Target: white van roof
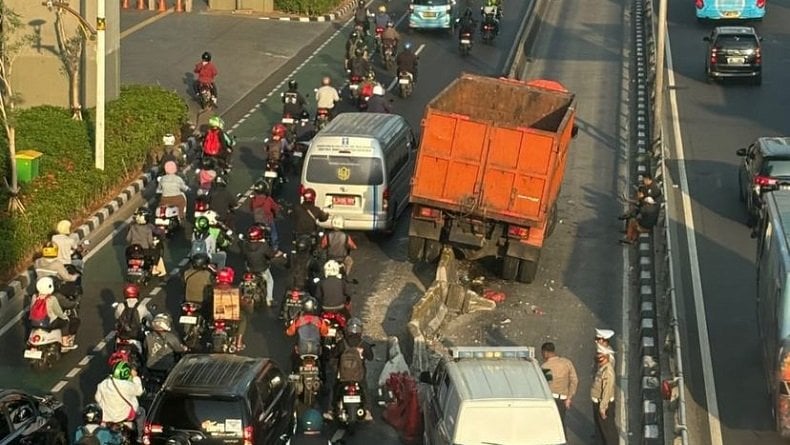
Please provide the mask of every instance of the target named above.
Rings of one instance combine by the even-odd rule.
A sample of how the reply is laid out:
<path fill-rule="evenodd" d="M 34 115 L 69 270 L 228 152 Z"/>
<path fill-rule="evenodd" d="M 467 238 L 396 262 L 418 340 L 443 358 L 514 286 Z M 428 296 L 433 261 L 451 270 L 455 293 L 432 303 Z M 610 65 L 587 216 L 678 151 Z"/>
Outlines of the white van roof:
<path fill-rule="evenodd" d="M 342 137 L 373 137 L 381 141 L 387 141 L 394 137 L 401 131 L 403 127 L 408 125 L 404 118 L 395 114 L 361 112 L 353 112 L 349 113 L 341 113 L 331 120 L 328 125 L 317 134 L 317 139 L 327 136 Z"/>
<path fill-rule="evenodd" d="M 542 371 L 534 359 L 489 359 L 481 360 L 471 359 L 467 360 L 463 359 L 447 364 L 447 372 L 451 374 L 451 378 L 458 390 L 461 400 L 504 399 L 519 399 L 552 400 L 551 393 Z"/>

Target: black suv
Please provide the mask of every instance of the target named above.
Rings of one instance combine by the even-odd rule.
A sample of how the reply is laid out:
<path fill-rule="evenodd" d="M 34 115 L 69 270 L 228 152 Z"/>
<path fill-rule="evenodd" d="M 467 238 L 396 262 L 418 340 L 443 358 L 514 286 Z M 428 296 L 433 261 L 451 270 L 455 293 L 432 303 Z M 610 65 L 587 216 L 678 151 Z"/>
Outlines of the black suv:
<path fill-rule="evenodd" d="M 741 148 L 737 150 L 736 154 L 744 159 L 739 171 L 739 194 L 741 201 L 746 203 L 749 225 L 752 226 L 757 222 L 762 204 L 762 193 L 778 189 L 790 189 L 790 137 L 761 137 L 745 148 Z"/>
<path fill-rule="evenodd" d="M 184 357 L 176 365 L 155 397 L 146 420 L 143 443 L 149 445 L 165 445 L 170 440 L 182 439 L 203 445 L 265 445 L 286 443 L 296 429 L 295 391 L 285 375 L 272 360 L 265 358 L 254 358 L 225 354 L 192 354 Z"/>
<path fill-rule="evenodd" d="M 703 38 L 709 44 L 706 56 L 706 77 L 708 81 L 725 78 L 747 78 L 757 85 L 762 83 L 762 58 L 760 42 L 762 38 L 758 36 L 754 28 L 742 26 L 722 26 L 714 28 L 710 36 Z"/>
<path fill-rule="evenodd" d="M 70 443 L 67 433 L 67 419 L 62 403 L 51 397 L 42 397 L 34 396 L 18 390 L 12 390 L 0 389 L 0 445 L 24 445 L 28 444 L 45 445 L 65 445 Z"/>

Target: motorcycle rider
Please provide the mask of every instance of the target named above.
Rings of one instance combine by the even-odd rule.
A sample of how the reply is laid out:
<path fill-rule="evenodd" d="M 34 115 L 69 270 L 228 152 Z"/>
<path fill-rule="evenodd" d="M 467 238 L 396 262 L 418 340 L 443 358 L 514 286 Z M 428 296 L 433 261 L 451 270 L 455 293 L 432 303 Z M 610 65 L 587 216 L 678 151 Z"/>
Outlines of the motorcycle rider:
<path fill-rule="evenodd" d="M 52 277 L 39 277 L 36 283 L 37 292 L 32 298 L 29 317 L 31 326 L 49 330 L 61 329 L 61 351 L 65 352 L 77 349 L 78 345 L 74 342 L 80 322 L 78 317 L 71 318 L 64 313 L 64 309 L 72 309 L 78 305 L 78 299 L 70 300 L 55 294 L 55 284 Z M 45 313 L 39 314 L 37 309 L 40 305 L 44 305 Z"/>
<path fill-rule="evenodd" d="M 265 182 L 259 182 L 254 185 L 254 194 L 250 196 L 250 210 L 253 215 L 253 219 L 255 224 L 266 226 L 269 229 L 271 245 L 274 250 L 279 250 L 279 240 L 276 219 L 281 209 L 281 205 L 271 196 L 269 188 Z"/>
<path fill-rule="evenodd" d="M 164 262 L 161 255 L 163 246 L 156 243 L 154 234 L 155 228 L 149 221 L 150 213 L 146 208 L 140 207 L 135 212 L 126 237 L 127 244 L 126 255 L 127 261 L 130 257 L 132 245 L 138 245 L 143 249 L 143 253 L 147 261 L 150 261 L 152 265 L 152 274 L 155 276 L 166 276 L 166 270 Z"/>
<path fill-rule="evenodd" d="M 351 295 L 347 288 L 347 284 L 340 269 L 340 264 L 334 260 L 329 260 L 324 265 L 324 274 L 325 278 L 321 280 L 317 287 L 316 296 L 321 305 L 323 311 L 341 313 L 347 320 L 352 317 L 348 309 Z"/>
<path fill-rule="evenodd" d="M 354 16 L 355 27 L 359 27 L 365 34 L 369 34 L 369 22 L 368 18 L 372 15 L 367 8 L 365 0 L 359 0 L 355 11 Z"/>
<path fill-rule="evenodd" d="M 123 289 L 124 301 L 115 306 L 114 315 L 116 322 L 116 338 L 122 340 L 132 340 L 137 342 L 137 347 L 141 348 L 144 337 L 144 332 L 143 327 L 149 324 L 153 317 L 147 306 L 140 299 L 140 290 L 138 284 L 126 284 Z M 142 357 L 143 350 L 138 349 L 139 356 Z M 127 310 L 132 312 L 127 314 Z"/>
<path fill-rule="evenodd" d="M 79 239 L 77 233 L 71 234 L 71 222 L 68 220 L 60 220 L 56 226 L 56 233 L 51 238 L 51 242 L 58 246 L 58 260 L 66 266 L 73 264 L 71 256 L 74 252 L 80 250 L 79 243 Z"/>
<path fill-rule="evenodd" d="M 208 265 L 210 264 L 208 255 L 204 253 L 199 253 L 191 256 L 190 261 L 190 268 L 185 271 L 183 275 L 183 281 L 185 286 L 184 295 L 185 301 L 198 304 L 205 308 L 207 302 L 210 301 L 214 278 L 213 272 Z"/>
<path fill-rule="evenodd" d="M 293 224 L 293 236 L 295 241 L 301 235 L 314 236 L 318 229 L 317 222 L 324 222 L 329 219 L 329 215 L 315 205 L 316 193 L 314 189 L 307 188 L 302 191 L 302 201 L 299 205 L 295 206 L 292 212 Z"/>
<path fill-rule="evenodd" d="M 373 94 L 368 101 L 367 107 L 367 111 L 373 113 L 391 113 L 392 111 L 389 103 L 385 97 L 384 98 L 385 92 L 384 87 L 378 84 L 373 87 Z"/>
<path fill-rule="evenodd" d="M 412 42 L 404 42 L 403 51 L 399 53 L 396 59 L 396 63 L 398 68 L 398 72 L 406 72 L 412 74 L 412 82 L 417 82 L 417 71 L 419 58 L 412 50 Z"/>
<path fill-rule="evenodd" d="M 201 61 L 197 63 L 193 71 L 198 76 L 194 83 L 194 91 L 197 96 L 199 94 L 201 85 L 208 85 L 210 88 L 212 96 L 212 101 L 216 106 L 217 100 L 217 91 L 215 83 L 215 79 L 218 74 L 217 68 L 213 63 L 211 54 L 208 52 L 204 52 L 201 57 Z"/>
<path fill-rule="evenodd" d="M 102 409 L 96 403 L 92 403 L 85 406 L 82 411 L 82 415 L 84 424 L 76 429 L 74 436 L 74 444 L 98 443 L 100 445 L 122 445 L 122 437 L 108 428 L 102 425 Z"/>
<path fill-rule="evenodd" d="M 177 363 L 180 354 L 187 352 L 188 348 L 184 345 L 178 335 L 172 333 L 172 319 L 170 315 L 166 313 L 161 313 L 156 315 L 151 323 L 152 330 L 145 336 L 146 368 L 151 371 L 160 375 L 166 375 L 171 368 Z"/>
<path fill-rule="evenodd" d="M 160 197 L 159 206 L 177 206 L 180 220 L 184 221 L 187 202 L 185 194 L 189 189 L 182 177 L 178 175 L 178 168 L 176 163 L 172 161 L 167 161 L 164 167 L 165 175 L 159 177 L 156 192 Z"/>
<path fill-rule="evenodd" d="M 240 306 L 238 325 L 235 341 L 236 350 L 239 352 L 244 350 L 246 346 L 243 341 L 243 338 L 246 331 L 247 323 L 248 311 L 252 312 L 252 306 L 247 306 L 247 310 L 240 302 Z M 234 290 L 233 283 L 235 276 L 235 271 L 229 267 L 224 267 L 217 272 L 215 290 Z"/>
<path fill-rule="evenodd" d="M 377 28 L 386 28 L 388 23 L 392 22 L 391 16 L 387 13 L 387 9 L 385 5 L 380 5 L 374 18 L 374 23 Z"/>
<path fill-rule="evenodd" d="M 282 96 L 283 109 L 282 114 L 284 116 L 289 115 L 295 119 L 305 110 L 306 102 L 305 98 L 298 90 L 298 82 L 294 79 L 290 79 L 288 83 L 288 89 Z"/>
<path fill-rule="evenodd" d="M 489 16 L 494 26 L 494 31 L 495 35 L 498 35 L 501 16 L 501 10 L 497 3 L 499 3 L 498 0 L 487 0 L 485 5 L 481 7 L 481 17 L 482 15 L 481 32 L 482 30 L 482 26 L 485 24 Z"/>
<path fill-rule="evenodd" d="M 236 196 L 229 191 L 227 187 L 227 180 L 222 176 L 217 176 L 214 180 L 214 187 L 210 195 L 209 205 L 210 209 L 216 213 L 217 219 L 225 224 L 229 228 L 234 227 L 234 210 L 238 205 Z"/>
<path fill-rule="evenodd" d="M 299 117 L 299 122 L 295 129 L 295 142 L 309 142 L 314 136 L 317 131 L 316 130 L 315 125 L 311 121 L 309 112 L 305 109 Z"/>
<path fill-rule="evenodd" d="M 345 335 L 343 341 L 339 343 L 334 355 L 338 360 L 338 379 L 339 383 L 359 383 L 363 404 L 365 408 L 365 420 L 372 420 L 370 408 L 370 401 L 367 395 L 367 386 L 364 377 L 359 382 L 345 374 L 347 369 L 352 369 L 344 362 L 358 357 L 359 362 L 354 366 L 362 366 L 363 371 L 363 375 L 366 375 L 366 361 L 371 361 L 374 357 L 372 345 L 364 341 L 362 337 L 363 327 L 362 321 L 357 318 L 351 318 L 346 327 Z M 352 355 L 351 351 L 357 353 Z"/>
<path fill-rule="evenodd" d="M 235 145 L 235 141 L 224 129 L 224 121 L 221 117 L 214 115 L 208 120 L 208 131 L 202 136 L 203 152 L 217 152 L 216 158 L 222 163 L 218 167 L 224 170 L 226 174 L 230 167 L 230 156 Z"/>
<path fill-rule="evenodd" d="M 351 274 L 351 270 L 353 266 L 353 260 L 350 256 L 352 251 L 357 249 L 357 245 L 347 233 L 343 232 L 344 224 L 344 220 L 342 216 L 338 215 L 333 217 L 331 221 L 332 225 L 332 230 L 325 234 L 321 241 L 321 247 L 327 251 L 327 259 L 334 260 L 343 265 L 343 273 L 346 277 Z"/>
<path fill-rule="evenodd" d="M 395 24 L 391 20 L 386 23 L 386 27 L 381 36 L 382 40 L 382 55 L 383 53 L 383 48 L 390 46 L 393 48 L 393 55 L 397 54 L 398 50 L 398 45 L 400 40 L 400 36 L 395 28 Z"/>
<path fill-rule="evenodd" d="M 125 362 L 121 361 L 115 364 L 110 374 L 96 386 L 95 400 L 102 410 L 102 422 L 107 423 L 116 423 L 134 422 L 138 435 L 141 436 L 144 429 L 145 411 L 139 403 L 138 397 L 144 392 L 141 378 L 138 375 L 138 371 Z"/>
<path fill-rule="evenodd" d="M 350 33 L 350 34 L 345 47 L 345 59 L 344 64 L 346 71 L 351 69 L 350 63 L 357 49 L 363 49 L 363 58 L 368 59 L 368 47 L 364 36 L 360 34 L 361 33 L 355 30 Z"/>
<path fill-rule="evenodd" d="M 301 355 L 311 354 L 319 357 L 321 349 L 321 338 L 326 337 L 329 331 L 328 325 L 317 315 L 318 309 L 318 303 L 314 297 L 305 297 L 303 304 L 303 308 L 302 312 L 286 330 L 286 335 L 291 336 L 298 334 L 297 344 L 294 350 L 293 365 L 293 370 L 298 370 Z"/>
<path fill-rule="evenodd" d="M 290 445 L 332 445 L 331 441 L 322 435 L 323 421 L 321 414 L 316 409 L 309 409 L 302 414 L 300 421 L 300 429 L 298 433 L 290 439 Z"/>
<path fill-rule="evenodd" d="M 336 89 L 331 84 L 331 78 L 328 76 L 323 76 L 321 83 L 321 87 L 318 88 L 315 94 L 317 109 L 326 109 L 328 112 L 328 118 L 331 119 L 333 115 L 335 104 L 340 101 L 340 97 Z M 318 117 L 318 113 L 316 113 L 316 120 Z M 300 140 L 298 136 L 296 140 Z"/>
<path fill-rule="evenodd" d="M 81 275 L 77 273 L 70 273 L 69 271 L 58 258 L 59 247 L 50 241 L 44 245 L 41 252 L 41 256 L 33 262 L 37 278 L 52 277 L 58 279 L 57 286 L 58 292 L 68 296 L 75 296 L 79 294 L 81 289 Z"/>
<path fill-rule="evenodd" d="M 254 225 L 248 229 L 248 234 L 247 238 L 242 245 L 242 253 L 245 259 L 246 266 L 248 270 L 262 277 L 266 282 L 266 305 L 270 308 L 273 304 L 273 294 L 274 288 L 273 277 L 270 269 L 272 260 L 276 258 L 280 258 L 284 256 L 282 252 L 274 249 L 267 243 L 264 226 Z"/>
<path fill-rule="evenodd" d="M 459 41 L 463 34 L 468 34 L 473 35 L 476 27 L 476 22 L 473 17 L 473 14 L 471 8 L 467 7 L 462 16 L 458 21 L 459 33 Z"/>
<path fill-rule="evenodd" d="M 313 276 L 319 276 L 321 272 L 313 258 L 311 242 L 310 237 L 302 235 L 294 240 L 294 248 L 291 261 L 292 264 L 291 271 L 292 284 L 290 288 L 298 290 L 305 290 L 309 288 L 309 282 Z"/>
<path fill-rule="evenodd" d="M 282 182 L 284 182 L 284 176 L 282 173 L 282 157 L 289 151 L 290 147 L 286 138 L 287 128 L 283 125 L 278 123 L 273 126 L 270 137 L 265 146 L 265 150 L 267 154 L 267 162 L 271 164 L 274 167 L 278 174 L 278 179 Z"/>
<path fill-rule="evenodd" d="M 354 56 L 350 62 L 350 73 L 351 77 L 366 78 L 371 71 L 371 67 L 369 62 L 365 56 L 365 51 L 361 48 L 356 48 L 354 52 Z"/>

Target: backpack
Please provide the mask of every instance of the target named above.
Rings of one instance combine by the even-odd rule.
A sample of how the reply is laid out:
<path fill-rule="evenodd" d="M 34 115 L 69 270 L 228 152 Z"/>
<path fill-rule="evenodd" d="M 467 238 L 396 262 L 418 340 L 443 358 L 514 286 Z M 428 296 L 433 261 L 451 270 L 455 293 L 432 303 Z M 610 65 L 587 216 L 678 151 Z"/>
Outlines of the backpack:
<path fill-rule="evenodd" d="M 217 156 L 220 154 L 222 147 L 222 143 L 220 139 L 220 130 L 209 130 L 206 134 L 203 141 L 203 153 L 208 156 Z"/>
<path fill-rule="evenodd" d="M 139 339 L 142 335 L 142 327 L 138 313 L 137 308 L 140 303 L 139 299 L 138 301 L 133 307 L 129 307 L 124 301 L 125 308 L 118 318 L 116 325 L 117 334 L 119 338 L 128 339 Z"/>
<path fill-rule="evenodd" d="M 332 231 L 327 234 L 327 252 L 329 259 L 342 260 L 347 256 L 348 252 L 347 246 L 348 240 L 346 233 L 338 231 Z"/>
<path fill-rule="evenodd" d="M 74 445 L 102 445 L 101 441 L 98 438 L 95 434 L 98 428 L 92 432 L 88 431 L 88 429 L 84 427 L 81 427 L 82 435 L 80 439 Z"/>
<path fill-rule="evenodd" d="M 367 20 L 367 13 L 366 9 L 362 8 L 358 8 L 355 12 L 355 18 L 356 22 L 361 23 L 366 22 Z"/>
<path fill-rule="evenodd" d="M 352 347 L 344 342 L 345 350 L 340 354 L 338 365 L 338 378 L 341 383 L 356 382 L 363 382 L 365 379 L 365 374 L 364 361 L 356 347 Z"/>
<path fill-rule="evenodd" d="M 202 237 L 195 237 L 192 243 L 190 252 L 189 257 L 192 258 L 197 254 L 204 254 L 209 255 L 207 242 L 206 238 Z"/>
<path fill-rule="evenodd" d="M 50 322 L 47 309 L 47 296 L 41 296 L 37 295 L 31 305 L 29 317 L 32 327 L 40 327 L 44 328 L 48 327 Z"/>

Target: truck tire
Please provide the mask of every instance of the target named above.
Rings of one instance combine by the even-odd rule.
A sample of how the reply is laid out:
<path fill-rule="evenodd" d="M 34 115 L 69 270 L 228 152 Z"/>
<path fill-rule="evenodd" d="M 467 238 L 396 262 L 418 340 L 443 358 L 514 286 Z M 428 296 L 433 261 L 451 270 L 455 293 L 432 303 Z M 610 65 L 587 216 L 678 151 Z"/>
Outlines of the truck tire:
<path fill-rule="evenodd" d="M 519 270 L 518 281 L 525 283 L 532 283 L 534 280 L 537 272 L 538 266 L 538 262 L 536 261 L 521 260 Z"/>
<path fill-rule="evenodd" d="M 425 261 L 430 263 L 436 261 L 439 257 L 441 253 L 442 245 L 439 241 L 425 239 Z"/>
<path fill-rule="evenodd" d="M 519 266 L 519 258 L 508 256 L 504 256 L 502 263 L 501 277 L 505 280 L 512 281 L 516 280 L 518 274 Z"/>
<path fill-rule="evenodd" d="M 426 240 L 420 237 L 410 236 L 408 246 L 408 258 L 410 262 L 416 263 L 422 261 L 424 257 L 425 244 Z"/>
<path fill-rule="evenodd" d="M 558 221 L 558 217 L 557 204 L 555 203 L 552 207 L 550 211 L 549 219 L 545 236 L 546 238 L 550 237 L 553 233 L 556 227 Z"/>

